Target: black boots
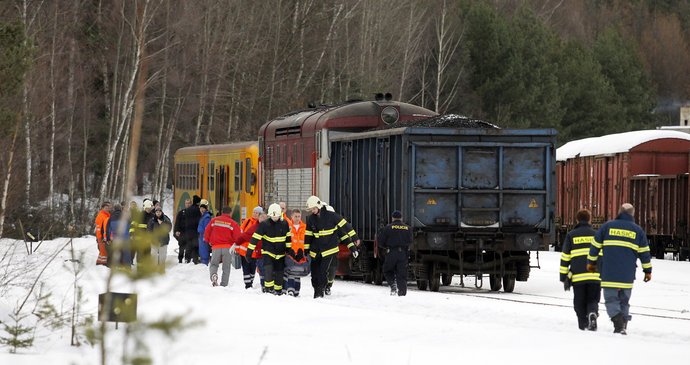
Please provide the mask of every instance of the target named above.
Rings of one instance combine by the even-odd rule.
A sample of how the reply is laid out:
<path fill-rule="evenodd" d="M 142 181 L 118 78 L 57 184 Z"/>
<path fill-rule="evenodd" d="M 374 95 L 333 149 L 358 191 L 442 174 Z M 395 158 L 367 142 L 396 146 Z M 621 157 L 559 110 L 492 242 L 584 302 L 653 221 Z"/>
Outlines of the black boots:
<path fill-rule="evenodd" d="M 394 285 L 391 285 L 391 289 L 390 294 L 392 296 L 397 296 L 398 294 L 398 292 L 396 284 L 392 284 Z"/>
<path fill-rule="evenodd" d="M 612 321 L 614 325 L 614 333 L 619 333 L 623 335 L 626 335 L 627 320 L 624 317 L 622 313 L 620 313 L 615 316 L 611 318 Z"/>
<path fill-rule="evenodd" d="M 595 313 L 593 312 L 588 314 L 588 321 L 587 330 L 592 331 L 596 331 L 597 329 L 597 319 L 598 315 Z"/>

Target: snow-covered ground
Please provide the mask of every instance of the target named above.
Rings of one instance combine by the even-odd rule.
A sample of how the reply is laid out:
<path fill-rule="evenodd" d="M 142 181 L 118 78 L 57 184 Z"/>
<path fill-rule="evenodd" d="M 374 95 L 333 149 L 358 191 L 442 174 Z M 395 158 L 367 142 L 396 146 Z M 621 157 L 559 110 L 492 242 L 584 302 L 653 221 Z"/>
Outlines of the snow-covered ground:
<path fill-rule="evenodd" d="M 169 251 L 167 274 L 134 285 L 118 279 L 113 291 L 138 292 L 138 314 L 140 319 L 151 321 L 166 315 L 185 315 L 188 321 L 199 325 L 177 334 L 172 341 L 158 332 L 149 332 L 145 339 L 155 364 L 425 364 L 440 361 L 454 363 L 481 360 L 487 363 L 529 363 L 592 364 L 612 362 L 626 364 L 687 364 L 690 347 L 690 263 L 654 259 L 654 280 L 646 284 L 637 280 L 632 297 L 633 320 L 628 325 L 629 336 L 614 335 L 602 303 L 599 332 L 578 331 L 571 304 L 572 292 L 564 292 L 558 278 L 559 253 L 540 252 L 541 269 L 533 269 L 529 282 L 518 282 L 514 293 L 490 292 L 486 289 L 474 290 L 474 279 L 465 279 L 466 288 L 459 288 L 459 276 L 439 293 L 411 290 L 406 297 L 389 297 L 387 288 L 338 280 L 330 297 L 314 301 L 309 279 L 304 280 L 300 297 L 261 295 L 259 288 L 244 290 L 241 272 L 233 269 L 229 288 L 211 287 L 206 265 L 177 264 L 175 253 Z M 34 346 L 14 354 L 0 350 L 0 364 L 99 364 L 99 349 L 88 345 L 70 347 L 70 329 L 51 330 L 39 328 Z M 98 294 L 104 291 L 107 268 L 95 265 L 97 251 L 94 237 L 74 239 L 75 250 L 85 253 L 86 267 L 80 280 L 86 302 L 81 312 L 96 315 Z M 45 271 L 43 278 L 58 309 L 67 310 L 72 304 L 72 277 L 69 270 L 70 251 L 65 249 Z M 12 265 L 22 262 L 42 262 L 68 239 L 43 242 L 38 252 L 28 258 L 21 242 Z M 9 313 L 23 297 L 24 289 L 14 288 L 0 299 L 0 320 L 6 321 Z M 117 345 L 125 333 L 123 324 L 117 332 L 111 323 L 110 342 L 111 364 L 120 362 L 121 346 Z M 0 245 L 6 247 L 15 241 L 1 240 Z M 33 278 L 38 271 L 25 273 Z"/>

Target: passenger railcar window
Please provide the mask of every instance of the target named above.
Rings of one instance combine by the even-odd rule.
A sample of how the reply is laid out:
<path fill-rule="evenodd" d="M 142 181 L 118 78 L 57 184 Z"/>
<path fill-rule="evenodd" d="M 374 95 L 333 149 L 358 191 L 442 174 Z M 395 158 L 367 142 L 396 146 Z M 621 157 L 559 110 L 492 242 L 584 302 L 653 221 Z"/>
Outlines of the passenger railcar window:
<path fill-rule="evenodd" d="M 254 183 L 252 177 L 252 167 L 251 160 L 250 158 L 246 158 L 245 163 L 245 192 L 247 193 L 251 193 L 252 191 L 252 187 Z"/>
<path fill-rule="evenodd" d="M 241 191 L 242 187 L 242 162 L 238 160 L 235 161 L 234 182 L 234 191 L 238 191 L 237 192 Z"/>
<path fill-rule="evenodd" d="M 211 191 L 215 190 L 215 162 L 210 162 L 208 165 L 208 181 L 209 191 Z"/>

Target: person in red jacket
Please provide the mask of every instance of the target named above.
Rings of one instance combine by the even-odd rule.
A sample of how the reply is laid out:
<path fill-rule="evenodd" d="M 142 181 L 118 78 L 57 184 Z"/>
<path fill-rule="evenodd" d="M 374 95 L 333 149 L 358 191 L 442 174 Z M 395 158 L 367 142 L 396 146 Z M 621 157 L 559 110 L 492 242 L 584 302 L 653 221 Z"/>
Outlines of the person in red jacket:
<path fill-rule="evenodd" d="M 110 210 L 111 206 L 110 202 L 106 201 L 101 204 L 101 209 L 98 214 L 95 221 L 95 233 L 97 240 L 97 245 L 99 252 L 96 264 L 99 265 L 108 265 L 108 259 L 106 239 L 105 235 L 106 231 L 106 225 L 108 220 L 110 216 Z"/>
<path fill-rule="evenodd" d="M 222 207 L 222 215 L 212 219 L 208 225 L 204 233 L 204 240 L 210 243 L 212 249 L 212 253 L 210 267 L 210 278 L 213 286 L 218 286 L 218 277 L 217 272 L 221 260 L 223 264 L 222 278 L 220 284 L 222 286 L 227 286 L 228 284 L 231 266 L 231 251 L 239 238 L 241 233 L 239 225 L 231 218 L 232 208 L 228 206 Z"/>
<path fill-rule="evenodd" d="M 246 257 L 248 244 L 252 236 L 255 232 L 261 221 L 260 218 L 264 212 L 262 207 L 258 206 L 253 209 L 252 217 L 244 221 L 241 226 L 242 233 L 237 242 L 235 249 L 237 253 L 242 256 L 241 266 L 242 266 L 245 289 L 248 289 L 252 287 L 256 271 L 256 260 L 250 260 Z M 259 249 L 255 250 L 253 254 L 257 254 L 256 258 L 260 257 L 260 246 Z"/>

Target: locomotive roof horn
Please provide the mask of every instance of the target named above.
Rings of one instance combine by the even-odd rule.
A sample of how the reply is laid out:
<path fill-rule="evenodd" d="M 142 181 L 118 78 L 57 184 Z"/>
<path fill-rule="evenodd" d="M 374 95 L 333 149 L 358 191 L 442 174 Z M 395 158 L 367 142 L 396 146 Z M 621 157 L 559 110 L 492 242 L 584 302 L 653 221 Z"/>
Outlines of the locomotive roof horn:
<path fill-rule="evenodd" d="M 375 99 L 376 101 L 380 101 L 384 100 L 384 94 L 382 93 L 376 93 L 375 95 Z"/>
<path fill-rule="evenodd" d="M 384 96 L 386 101 L 391 101 L 393 97 L 392 94 L 393 93 L 387 92 Z"/>

